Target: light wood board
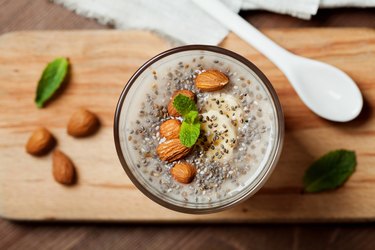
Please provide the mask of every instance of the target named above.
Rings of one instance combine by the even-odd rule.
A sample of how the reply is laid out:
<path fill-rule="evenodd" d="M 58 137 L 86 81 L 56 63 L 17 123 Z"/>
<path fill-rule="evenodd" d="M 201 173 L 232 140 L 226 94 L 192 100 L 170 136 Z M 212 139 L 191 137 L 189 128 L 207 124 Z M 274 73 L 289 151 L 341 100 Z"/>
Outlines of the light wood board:
<path fill-rule="evenodd" d="M 375 30 L 354 29 L 299 29 L 265 30 L 265 34 L 294 53 L 330 63 L 344 70 L 358 83 L 365 100 L 365 107 L 359 118 L 351 122 L 343 124 L 329 122 L 316 116 L 303 105 L 283 75 L 271 62 L 233 34 L 229 35 L 221 45 L 246 57 L 258 66 L 272 82 L 279 96 L 285 113 L 286 133 L 284 148 L 279 164 L 269 180 L 259 193 L 242 204 L 228 211 L 206 215 L 189 215 L 168 210 L 151 201 L 135 188 L 122 169 L 115 151 L 112 131 L 114 110 L 120 93 L 131 74 L 148 59 L 171 46 L 168 42 L 148 32 L 113 31 L 21 32 L 6 34 L 0 38 L 0 215 L 5 218 L 21 220 L 137 221 L 142 222 L 293 222 L 346 221 L 375 221 Z M 305 169 L 317 158 L 328 151 L 340 148 L 356 150 L 358 161 L 357 170 L 343 188 L 334 191 L 317 194 L 301 194 L 301 180 Z M 54 182 L 51 173 L 51 155 L 37 158 L 26 154 L 24 146 L 31 132 L 41 124 L 51 130 L 58 140 L 58 147 L 72 158 L 78 170 L 78 184 L 72 187 L 65 187 Z M 33 102 L 36 85 L 47 62 L 58 56 L 68 56 L 72 64 L 70 81 L 62 93 L 45 108 L 38 111 Z M 92 138 L 74 139 L 66 134 L 66 124 L 71 114 L 79 107 L 85 107 L 100 115 L 102 127 Z"/>

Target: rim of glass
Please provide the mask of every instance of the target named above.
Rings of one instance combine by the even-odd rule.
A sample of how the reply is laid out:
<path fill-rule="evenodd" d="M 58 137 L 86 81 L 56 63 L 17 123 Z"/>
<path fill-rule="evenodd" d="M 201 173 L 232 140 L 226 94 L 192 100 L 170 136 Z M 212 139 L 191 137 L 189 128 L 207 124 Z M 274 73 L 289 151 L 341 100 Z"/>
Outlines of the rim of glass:
<path fill-rule="evenodd" d="M 180 212 L 194 214 L 200 214 L 218 212 L 234 206 L 246 200 L 257 192 L 265 183 L 275 167 L 280 156 L 283 143 L 284 133 L 284 117 L 280 102 L 274 89 L 267 77 L 252 63 L 247 59 L 236 53 L 220 47 L 207 45 L 185 45 L 167 50 L 155 56 L 142 65 L 131 77 L 128 81 L 121 93 L 117 104 L 114 119 L 114 140 L 117 154 L 124 170 L 133 183 L 142 193 L 155 202 L 167 208 Z M 140 182 L 134 175 L 128 166 L 121 148 L 119 126 L 123 103 L 129 91 L 140 75 L 153 64 L 163 58 L 176 53 L 195 50 L 208 51 L 218 53 L 228 56 L 242 63 L 257 75 L 266 89 L 269 93 L 276 111 L 277 126 L 278 126 L 274 147 L 269 157 L 269 164 L 264 167 L 265 171 L 260 171 L 260 178 L 253 188 L 248 190 L 236 199 L 222 205 L 214 207 L 200 208 L 196 208 L 184 207 L 167 202 L 151 192 L 146 188 Z"/>

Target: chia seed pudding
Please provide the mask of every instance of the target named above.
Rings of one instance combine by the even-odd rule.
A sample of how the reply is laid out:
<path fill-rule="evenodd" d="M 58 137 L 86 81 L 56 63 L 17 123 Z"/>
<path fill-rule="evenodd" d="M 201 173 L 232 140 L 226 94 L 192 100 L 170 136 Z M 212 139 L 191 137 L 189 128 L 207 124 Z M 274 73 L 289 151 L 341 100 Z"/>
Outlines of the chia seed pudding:
<path fill-rule="evenodd" d="M 115 137 L 118 153 L 126 171 L 134 183 L 149 197 L 163 205 L 176 210 L 195 213 L 220 210 L 247 198 L 258 190 L 270 174 L 280 153 L 283 134 L 283 119 L 279 102 L 269 82 L 259 70 L 245 59 L 231 52 L 213 46 L 184 46 L 158 56 L 148 62 L 132 77 L 121 97 L 117 108 L 115 122 Z M 182 117 L 170 117 L 167 106 L 176 90 L 188 90 L 195 93 L 201 131 L 199 137 L 189 153 L 181 159 L 170 162 L 161 160 L 157 151 L 158 146 L 167 140 L 160 133 L 160 124 L 171 119 L 182 121 Z M 225 87 L 216 91 L 204 92 L 196 86 L 195 82 L 198 75 L 209 70 L 214 70 L 224 73 L 230 81 Z M 171 169 L 182 160 L 195 168 L 195 174 L 190 183 L 181 183 L 171 175 Z"/>

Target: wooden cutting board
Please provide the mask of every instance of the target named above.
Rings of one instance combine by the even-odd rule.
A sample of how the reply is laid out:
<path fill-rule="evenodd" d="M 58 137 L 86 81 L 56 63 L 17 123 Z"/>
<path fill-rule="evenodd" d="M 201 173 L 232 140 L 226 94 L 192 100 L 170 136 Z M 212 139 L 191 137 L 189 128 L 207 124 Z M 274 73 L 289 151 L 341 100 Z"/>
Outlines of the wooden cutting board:
<path fill-rule="evenodd" d="M 285 113 L 286 133 L 284 148 L 279 164 L 264 188 L 257 194 L 242 204 L 228 211 L 207 215 L 189 215 L 168 210 L 151 201 L 133 186 L 121 167 L 115 151 L 112 132 L 114 109 L 120 93 L 129 78 L 139 66 L 156 54 L 171 47 L 168 42 L 148 32 L 98 31 L 88 31 L 20 32 L 3 35 L 0 40 L 0 215 L 6 218 L 20 220 L 65 220 L 167 222 L 185 221 L 190 222 L 281 222 L 352 221 L 375 221 L 375 31 L 368 29 L 281 29 L 263 31 L 271 38 L 294 53 L 330 63 L 347 72 L 358 84 L 364 96 L 365 102 L 364 110 L 358 119 L 344 124 L 330 122 L 319 118 L 304 106 L 281 72 L 269 61 L 233 34 L 229 35 L 221 45 L 246 57 L 258 66 L 272 82 L 279 96 Z M 301 180 L 305 169 L 317 158 L 328 151 L 341 148 L 356 150 L 358 161 L 357 170 L 343 188 L 334 191 L 317 194 L 301 194 Z M 58 140 L 58 147 L 72 158 L 78 170 L 78 184 L 72 187 L 62 186 L 54 182 L 51 173 L 51 155 L 37 158 L 25 153 L 24 146 L 32 130 L 41 125 L 51 130 Z M 69 57 L 72 65 L 70 81 L 62 93 L 45 108 L 38 111 L 33 102 L 36 85 L 41 73 L 47 62 L 58 56 Z M 102 127 L 92 138 L 74 139 L 66 134 L 66 124 L 72 113 L 79 107 L 85 107 L 100 115 Z"/>

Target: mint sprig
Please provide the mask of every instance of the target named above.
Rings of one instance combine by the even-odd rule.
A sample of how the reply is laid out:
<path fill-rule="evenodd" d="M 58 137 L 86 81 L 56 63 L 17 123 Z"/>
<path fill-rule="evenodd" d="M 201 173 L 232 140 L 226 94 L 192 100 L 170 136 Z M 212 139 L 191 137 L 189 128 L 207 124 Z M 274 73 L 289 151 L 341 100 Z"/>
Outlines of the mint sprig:
<path fill-rule="evenodd" d="M 200 128 L 201 124 L 198 118 L 198 110 L 194 101 L 185 95 L 179 94 L 174 98 L 173 105 L 179 113 L 183 116 L 183 120 L 180 131 L 179 136 L 181 143 L 187 147 L 192 147 L 196 142 L 199 137 L 200 133 Z"/>
<path fill-rule="evenodd" d="M 334 189 L 344 184 L 346 180 L 350 177 L 355 170 L 356 164 L 356 156 L 354 151 L 342 150 L 335 150 L 337 151 L 332 151 L 323 156 L 312 164 L 307 170 L 303 178 L 304 190 L 307 192 L 319 192 L 327 190 Z"/>

